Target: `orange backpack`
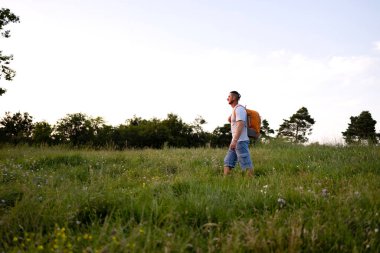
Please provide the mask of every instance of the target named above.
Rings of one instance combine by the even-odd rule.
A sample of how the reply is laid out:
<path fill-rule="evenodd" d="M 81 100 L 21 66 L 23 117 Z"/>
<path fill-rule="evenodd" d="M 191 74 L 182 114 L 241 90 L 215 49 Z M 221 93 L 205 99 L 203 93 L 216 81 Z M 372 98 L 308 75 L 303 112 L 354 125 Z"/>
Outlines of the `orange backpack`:
<path fill-rule="evenodd" d="M 254 110 L 248 109 L 246 109 L 247 115 L 247 131 L 248 137 L 256 139 L 258 139 L 260 136 L 261 122 L 261 118 L 258 112 Z"/>
<path fill-rule="evenodd" d="M 247 133 L 248 137 L 255 139 L 258 139 L 260 136 L 261 122 L 261 118 L 258 112 L 254 110 L 245 108 L 247 115 L 247 121 L 246 119 L 247 125 Z M 236 117 L 236 113 L 234 110 L 235 115 Z"/>

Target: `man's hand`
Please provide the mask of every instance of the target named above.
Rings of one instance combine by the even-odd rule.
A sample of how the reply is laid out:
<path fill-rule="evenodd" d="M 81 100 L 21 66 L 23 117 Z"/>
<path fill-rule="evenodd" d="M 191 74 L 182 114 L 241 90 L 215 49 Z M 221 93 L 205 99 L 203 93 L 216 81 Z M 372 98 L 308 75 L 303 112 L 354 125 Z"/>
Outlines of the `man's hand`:
<path fill-rule="evenodd" d="M 236 149 L 237 144 L 237 140 L 233 139 L 230 144 L 229 148 L 233 150 Z"/>

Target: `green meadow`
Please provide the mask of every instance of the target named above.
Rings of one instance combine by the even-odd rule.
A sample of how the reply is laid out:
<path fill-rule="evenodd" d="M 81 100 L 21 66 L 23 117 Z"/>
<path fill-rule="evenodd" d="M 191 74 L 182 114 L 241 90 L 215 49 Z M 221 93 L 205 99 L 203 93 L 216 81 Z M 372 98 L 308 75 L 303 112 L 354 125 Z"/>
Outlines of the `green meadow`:
<path fill-rule="evenodd" d="M 238 168 L 228 178 L 222 175 L 224 155 L 227 149 L 151 149 L 116 151 L 75 150 L 62 147 L 20 147 L 4 146 L 0 148 L 0 252 L 380 252 L 380 146 L 354 146 L 292 145 L 284 143 L 273 143 L 250 148 L 255 165 L 255 178 L 245 177 Z"/>

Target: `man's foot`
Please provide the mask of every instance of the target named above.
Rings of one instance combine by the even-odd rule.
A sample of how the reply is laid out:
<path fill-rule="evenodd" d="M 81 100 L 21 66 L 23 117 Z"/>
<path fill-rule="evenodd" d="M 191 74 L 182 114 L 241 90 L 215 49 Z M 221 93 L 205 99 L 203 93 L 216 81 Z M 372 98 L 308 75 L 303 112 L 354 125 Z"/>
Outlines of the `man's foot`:
<path fill-rule="evenodd" d="M 253 169 L 248 169 L 247 172 L 246 176 L 247 174 L 247 177 L 253 177 L 254 176 Z"/>
<path fill-rule="evenodd" d="M 231 170 L 229 167 L 224 167 L 224 176 L 228 176 L 230 174 Z"/>

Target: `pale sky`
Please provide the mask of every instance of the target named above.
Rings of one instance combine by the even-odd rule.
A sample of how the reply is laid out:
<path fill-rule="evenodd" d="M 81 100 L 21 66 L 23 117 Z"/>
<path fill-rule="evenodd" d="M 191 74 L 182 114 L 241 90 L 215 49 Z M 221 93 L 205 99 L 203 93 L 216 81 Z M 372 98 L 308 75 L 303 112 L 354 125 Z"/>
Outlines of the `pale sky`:
<path fill-rule="evenodd" d="M 81 112 L 93 117 L 102 116 L 109 125 L 118 126 L 134 115 L 147 119 L 155 118 L 165 119 L 168 113 L 174 113 L 190 124 L 199 114 L 208 122 L 203 129 L 210 131 L 226 123 L 231 109 L 226 100 L 230 90 L 238 90 L 242 96 L 241 103 L 249 108 L 258 110 L 263 119 L 268 119 L 271 128 L 278 129 L 279 125 L 304 105 L 316 122 L 310 140 L 324 142 L 341 142 L 342 132 L 346 130 L 351 116 L 356 116 L 367 109 L 377 121 L 376 130 L 380 130 L 380 1 L 376 0 L 266 0 L 236 1 L 228 0 L 175 0 L 1 0 L 0 8 L 9 8 L 20 17 L 21 23 L 7 26 L 11 31 L 11 39 L 0 38 L 0 50 L 15 57 L 10 66 L 17 71 L 15 79 L 11 82 L 0 79 L 0 87 L 7 88 L 7 93 L 0 97 L 0 117 L 4 116 L 6 112 L 27 112 L 34 117 L 34 122 L 45 120 L 53 124 L 70 113 Z"/>

